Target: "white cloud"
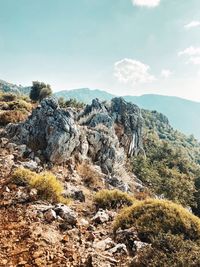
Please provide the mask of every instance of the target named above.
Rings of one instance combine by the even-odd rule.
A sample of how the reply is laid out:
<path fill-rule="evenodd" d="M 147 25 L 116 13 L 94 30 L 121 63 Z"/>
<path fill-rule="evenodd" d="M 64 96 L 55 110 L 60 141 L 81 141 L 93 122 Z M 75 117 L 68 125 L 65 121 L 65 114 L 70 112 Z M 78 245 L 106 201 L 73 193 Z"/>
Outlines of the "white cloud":
<path fill-rule="evenodd" d="M 188 30 L 189 29 L 193 28 L 198 27 L 200 26 L 200 21 L 191 21 L 191 22 L 185 25 L 184 24 L 184 28 Z"/>
<path fill-rule="evenodd" d="M 133 5 L 144 7 L 155 7 L 159 5 L 160 4 L 160 0 L 132 0 Z"/>
<path fill-rule="evenodd" d="M 172 72 L 171 71 L 167 69 L 163 69 L 161 72 L 161 76 L 166 79 L 170 77 L 172 74 Z"/>
<path fill-rule="evenodd" d="M 200 56 L 198 57 L 192 57 L 190 58 L 190 62 L 196 65 L 200 65 Z"/>
<path fill-rule="evenodd" d="M 195 56 L 199 55 L 200 57 L 200 47 L 196 47 L 190 46 L 192 47 L 189 47 L 184 50 L 179 52 L 178 55 L 181 56 L 182 55 Z"/>
<path fill-rule="evenodd" d="M 114 68 L 114 74 L 117 79 L 121 82 L 128 84 L 134 85 L 138 83 L 146 83 L 151 82 L 156 80 L 154 76 L 149 73 L 150 67 L 147 65 L 141 62 L 136 60 L 130 59 L 125 58 L 115 63 Z"/>
<path fill-rule="evenodd" d="M 200 47 L 196 47 L 190 46 L 192 47 L 189 47 L 184 50 L 179 52 L 178 54 L 179 56 L 183 56 L 183 55 L 188 57 L 189 62 L 187 63 L 191 63 L 195 65 L 200 65 Z"/>

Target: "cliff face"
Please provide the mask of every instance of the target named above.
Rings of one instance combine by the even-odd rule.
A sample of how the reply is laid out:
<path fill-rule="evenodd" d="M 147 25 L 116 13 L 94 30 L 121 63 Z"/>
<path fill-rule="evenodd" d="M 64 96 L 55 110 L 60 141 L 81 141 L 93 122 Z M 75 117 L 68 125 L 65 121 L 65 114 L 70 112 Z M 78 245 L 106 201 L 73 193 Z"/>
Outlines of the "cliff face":
<path fill-rule="evenodd" d="M 84 109 L 78 112 L 72 109 L 61 109 L 54 98 L 49 98 L 42 101 L 40 106 L 35 109 L 30 117 L 23 123 L 8 125 L 6 131 L 13 140 L 19 144 L 25 144 L 31 149 L 35 156 L 42 158 L 53 163 L 61 164 L 72 158 L 79 161 L 87 159 L 100 166 L 104 173 L 112 173 L 115 164 L 123 164 L 126 158 L 139 153 L 143 153 L 142 142 L 142 120 L 140 110 L 137 106 L 127 102 L 121 98 L 113 98 L 110 103 L 103 103 L 96 99 L 93 100 L 91 105 L 87 105 Z"/>

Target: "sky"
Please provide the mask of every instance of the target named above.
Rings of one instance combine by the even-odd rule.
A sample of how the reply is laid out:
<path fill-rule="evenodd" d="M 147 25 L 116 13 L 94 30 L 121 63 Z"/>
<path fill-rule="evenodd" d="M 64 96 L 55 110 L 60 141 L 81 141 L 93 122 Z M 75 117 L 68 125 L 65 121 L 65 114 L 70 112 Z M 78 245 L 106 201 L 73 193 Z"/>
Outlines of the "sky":
<path fill-rule="evenodd" d="M 152 93 L 166 95 L 173 95 L 193 100 L 200 101 L 200 0 L 194 0 L 60 0 L 0 0 L 0 79 L 25 86 L 30 85 L 32 81 L 37 80 L 49 83 L 54 91 L 79 88 L 102 89 L 117 95 L 139 95 Z"/>

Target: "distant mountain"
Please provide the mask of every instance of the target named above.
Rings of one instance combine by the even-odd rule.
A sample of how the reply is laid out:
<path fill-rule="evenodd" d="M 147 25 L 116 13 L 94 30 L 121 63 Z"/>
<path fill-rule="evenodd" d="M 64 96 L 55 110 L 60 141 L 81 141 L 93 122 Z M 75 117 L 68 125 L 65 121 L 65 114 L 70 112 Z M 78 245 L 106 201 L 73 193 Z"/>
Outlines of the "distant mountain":
<path fill-rule="evenodd" d="M 24 87 L 20 85 L 13 84 L 2 80 L 0 80 L 0 90 L 6 93 L 6 92 L 8 93 L 23 94 L 28 95 L 30 91 L 30 88 L 32 87 Z"/>
<path fill-rule="evenodd" d="M 104 91 L 97 89 L 92 90 L 88 88 L 83 88 L 81 89 L 67 90 L 56 92 L 54 95 L 59 98 L 59 97 L 63 97 L 65 100 L 69 100 L 70 98 L 75 99 L 82 102 L 87 103 L 91 103 L 91 102 L 94 98 L 98 98 L 100 100 L 111 100 L 116 95 L 113 95 Z"/>
<path fill-rule="evenodd" d="M 136 104 L 140 107 L 144 109 L 155 110 L 164 114 L 168 117 L 171 125 L 176 129 L 186 134 L 192 134 L 200 140 L 200 103 L 198 102 L 191 101 L 177 97 L 160 95 L 146 94 L 148 95 L 136 96 L 122 96 L 128 101 Z M 90 103 L 92 99 L 97 98 L 101 100 L 109 100 L 116 96 L 109 93 L 97 89 L 95 90 L 91 90 L 87 88 L 82 88 L 84 89 L 80 89 L 61 91 L 54 94 L 58 97 L 63 97 L 66 99 L 74 98 L 85 103 Z"/>

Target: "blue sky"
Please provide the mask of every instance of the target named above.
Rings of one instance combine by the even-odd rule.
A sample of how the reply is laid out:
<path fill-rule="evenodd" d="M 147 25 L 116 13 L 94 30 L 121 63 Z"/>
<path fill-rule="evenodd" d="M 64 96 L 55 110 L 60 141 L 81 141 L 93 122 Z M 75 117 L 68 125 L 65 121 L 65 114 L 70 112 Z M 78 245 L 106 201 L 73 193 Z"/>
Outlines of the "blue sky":
<path fill-rule="evenodd" d="M 128 94 L 135 95 L 150 93 L 173 95 L 200 101 L 200 0 L 194 0 L 61 0 L 0 0 L 0 79 L 28 86 L 34 79 L 50 83 L 55 91 L 60 90 L 86 87 L 103 89 L 118 95 Z"/>

